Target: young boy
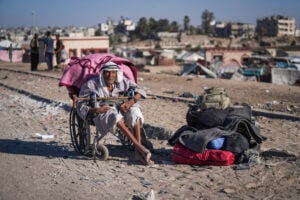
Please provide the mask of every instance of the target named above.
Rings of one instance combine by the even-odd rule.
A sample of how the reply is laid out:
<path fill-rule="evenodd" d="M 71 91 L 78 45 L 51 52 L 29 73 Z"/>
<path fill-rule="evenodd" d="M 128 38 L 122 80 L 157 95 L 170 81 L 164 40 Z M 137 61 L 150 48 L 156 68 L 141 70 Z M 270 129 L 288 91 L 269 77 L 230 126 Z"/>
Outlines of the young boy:
<path fill-rule="evenodd" d="M 61 71 L 64 72 L 64 71 L 66 67 L 66 62 L 68 58 L 67 51 L 66 52 L 65 47 L 63 44 L 62 47 L 60 54 L 61 52 L 60 59 L 60 63 L 59 63 Z"/>

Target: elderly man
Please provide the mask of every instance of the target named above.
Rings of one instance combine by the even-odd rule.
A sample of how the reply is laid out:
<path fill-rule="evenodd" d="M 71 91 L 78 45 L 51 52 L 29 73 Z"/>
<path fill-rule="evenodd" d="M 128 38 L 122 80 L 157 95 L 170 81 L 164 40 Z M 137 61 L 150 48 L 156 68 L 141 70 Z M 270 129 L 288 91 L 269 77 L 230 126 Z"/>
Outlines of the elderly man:
<path fill-rule="evenodd" d="M 85 120 L 88 115 L 97 114 L 93 119 L 95 125 L 101 134 L 106 134 L 109 132 L 114 132 L 117 127 L 132 141 L 135 147 L 135 157 L 145 164 L 151 164 L 151 152 L 141 144 L 141 127 L 144 120 L 140 108 L 140 106 L 137 102 L 142 98 L 146 98 L 146 94 L 145 91 L 132 81 L 123 76 L 123 72 L 121 71 L 116 63 L 111 62 L 107 62 L 102 68 L 97 78 L 91 79 L 82 85 L 79 95 L 79 97 L 89 97 L 94 94 L 98 97 L 117 97 L 127 92 L 131 88 L 135 88 L 132 97 L 127 100 L 120 106 L 115 105 L 114 102 L 107 100 L 98 101 L 98 106 L 92 107 L 88 106 L 88 102 L 79 101 L 77 106 L 78 112 L 81 118 Z M 133 130 L 133 133 L 130 131 Z"/>

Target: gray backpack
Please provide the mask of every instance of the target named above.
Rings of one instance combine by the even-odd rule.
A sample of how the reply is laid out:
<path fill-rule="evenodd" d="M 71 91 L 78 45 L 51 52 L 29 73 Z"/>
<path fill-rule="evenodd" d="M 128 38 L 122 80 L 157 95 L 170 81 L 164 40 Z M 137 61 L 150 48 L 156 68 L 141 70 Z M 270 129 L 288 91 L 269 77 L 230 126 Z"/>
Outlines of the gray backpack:
<path fill-rule="evenodd" d="M 224 109 L 230 106 L 230 99 L 225 89 L 223 88 L 216 88 L 212 87 L 212 88 L 205 89 L 203 93 L 197 98 L 196 103 L 198 107 L 202 110 L 213 107 L 214 108 L 220 109 Z"/>

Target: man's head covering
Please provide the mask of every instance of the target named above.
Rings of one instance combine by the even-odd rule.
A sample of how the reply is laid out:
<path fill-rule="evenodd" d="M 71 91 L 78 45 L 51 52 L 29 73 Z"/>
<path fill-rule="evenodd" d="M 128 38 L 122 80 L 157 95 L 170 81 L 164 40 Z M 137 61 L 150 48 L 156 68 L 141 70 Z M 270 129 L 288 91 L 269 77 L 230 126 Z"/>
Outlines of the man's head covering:
<path fill-rule="evenodd" d="M 102 72 L 102 70 L 105 71 L 103 70 L 108 71 L 118 71 L 120 69 L 118 65 L 115 63 L 110 61 L 105 64 L 104 65 L 101 70 Z"/>
<path fill-rule="evenodd" d="M 101 69 L 99 74 L 100 80 L 100 85 L 103 85 L 104 81 L 103 74 L 104 71 L 117 71 L 117 79 L 116 81 L 117 83 L 122 81 L 123 79 L 123 72 L 116 63 L 110 61 L 106 63 L 105 63 Z"/>

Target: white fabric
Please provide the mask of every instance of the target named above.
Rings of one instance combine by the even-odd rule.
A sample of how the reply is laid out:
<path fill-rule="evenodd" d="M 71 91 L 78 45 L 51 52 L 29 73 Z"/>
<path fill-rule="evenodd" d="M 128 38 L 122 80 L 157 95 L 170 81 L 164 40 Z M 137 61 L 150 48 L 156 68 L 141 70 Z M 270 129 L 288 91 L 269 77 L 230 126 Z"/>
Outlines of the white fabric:
<path fill-rule="evenodd" d="M 104 90 L 105 94 L 106 95 L 102 94 L 105 96 L 109 96 L 109 95 L 105 81 L 103 76 L 103 72 L 107 70 L 106 68 L 105 70 L 101 70 L 99 74 L 100 86 L 101 87 L 103 87 L 105 91 Z M 122 71 L 121 70 L 117 70 L 117 79 L 116 83 L 119 83 L 123 81 L 124 76 Z"/>
<path fill-rule="evenodd" d="M 101 134 L 106 134 L 109 132 L 115 132 L 117 122 L 123 118 L 126 124 L 130 127 L 134 127 L 139 118 L 143 124 L 144 119 L 138 103 L 135 103 L 128 112 L 124 113 L 118 110 L 117 106 L 112 106 L 110 110 L 105 113 L 100 114 L 93 119 L 94 123 Z M 121 82 L 116 83 L 111 94 L 109 92 L 101 74 L 99 77 L 91 79 L 89 81 L 82 85 L 79 95 L 79 97 L 89 97 L 91 93 L 95 93 L 98 97 L 115 97 L 119 96 L 125 92 L 131 87 L 135 87 L 135 91 L 140 94 L 142 98 L 146 98 L 146 94 L 144 90 L 131 80 L 124 77 Z M 79 101 L 77 105 L 77 110 L 78 114 L 82 119 L 86 119 L 89 110 L 88 101 Z M 107 103 L 107 101 L 103 102 L 98 103 Z"/>

